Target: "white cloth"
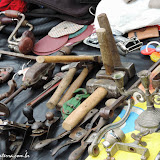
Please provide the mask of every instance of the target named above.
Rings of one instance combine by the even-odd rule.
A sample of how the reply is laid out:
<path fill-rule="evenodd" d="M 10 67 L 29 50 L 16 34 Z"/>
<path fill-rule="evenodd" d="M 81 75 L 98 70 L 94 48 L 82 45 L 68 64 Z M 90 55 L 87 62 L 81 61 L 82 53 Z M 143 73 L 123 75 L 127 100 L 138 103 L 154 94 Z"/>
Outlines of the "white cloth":
<path fill-rule="evenodd" d="M 127 33 L 132 30 L 148 26 L 156 25 L 160 25 L 160 9 L 152 9 L 148 7 L 148 4 L 150 0 L 137 0 L 127 4 L 122 0 L 101 0 L 97 7 L 96 12 L 96 14 L 94 24 L 97 30 L 98 27 L 99 29 L 99 25 L 97 20 L 97 16 L 102 13 L 106 13 L 107 16 L 109 20 L 113 33 L 113 34 L 117 35 L 121 35 Z"/>

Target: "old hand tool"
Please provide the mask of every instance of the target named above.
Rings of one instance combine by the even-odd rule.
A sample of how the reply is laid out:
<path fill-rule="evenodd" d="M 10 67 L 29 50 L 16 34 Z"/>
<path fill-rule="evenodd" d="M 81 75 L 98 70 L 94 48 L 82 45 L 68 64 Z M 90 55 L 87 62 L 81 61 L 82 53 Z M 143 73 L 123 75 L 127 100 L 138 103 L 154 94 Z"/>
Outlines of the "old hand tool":
<path fill-rule="evenodd" d="M 84 55 L 78 56 L 73 56 L 67 55 L 69 56 L 37 56 L 36 61 L 39 63 L 57 63 L 72 62 L 77 62 L 81 61 L 84 62 L 91 61 L 95 62 L 102 63 L 101 56 L 98 55 L 92 56 L 87 55 L 83 56 Z"/>
<path fill-rule="evenodd" d="M 89 93 L 92 93 L 89 97 L 78 106 L 66 119 L 63 123 L 62 126 L 64 129 L 69 130 L 73 129 L 83 118 L 88 112 L 89 111 L 97 105 L 105 96 L 110 97 L 118 97 L 119 95 L 119 93 L 115 84 L 116 83 L 111 80 L 104 79 L 100 79 L 94 80 L 96 79 L 92 79 L 88 81 L 86 85 L 86 88 Z"/>
<path fill-rule="evenodd" d="M 10 44 L 9 46 L 10 48 L 25 54 L 29 53 L 32 50 L 34 42 L 33 37 L 34 37 L 32 33 L 31 32 L 32 28 L 33 30 L 33 26 L 30 24 L 28 25 L 30 28 L 28 32 L 26 33 L 28 34 L 24 33 L 21 37 L 21 42 L 20 39 L 16 40 L 17 41 L 12 41 L 12 39 L 16 34 L 16 33 L 21 25 L 23 24 L 21 23 L 25 23 L 26 26 L 29 23 L 23 20 L 25 20 L 25 16 L 24 14 L 19 12 L 20 11 L 10 10 L 5 10 L 7 11 L 0 12 L 0 14 L 4 14 L 6 16 L 10 18 L 15 18 L 19 19 L 19 18 L 21 19 L 16 22 L 18 22 L 15 28 L 11 34 L 8 39 L 8 43 Z"/>
<path fill-rule="evenodd" d="M 100 151 L 99 152 L 99 148 L 98 145 L 100 141 L 105 134 L 106 133 L 111 130 L 117 128 L 118 128 L 124 124 L 129 116 L 131 111 L 131 109 L 134 104 L 133 102 L 135 102 L 131 99 L 129 99 L 128 102 L 128 106 L 126 111 L 125 114 L 122 119 L 117 122 L 110 124 L 109 124 L 105 126 L 99 131 L 94 139 L 88 149 L 88 152 L 90 155 L 95 157 L 98 156 Z"/>
<path fill-rule="evenodd" d="M 86 134 L 85 136 L 81 141 L 81 146 L 79 147 L 71 153 L 68 159 L 69 160 L 78 160 L 86 149 L 88 145 L 92 142 L 97 133 L 101 128 L 102 127 L 107 123 L 107 120 L 106 120 L 101 117 L 96 127 L 92 128 L 92 125 L 89 125 L 89 129 Z M 99 117 L 99 112 L 98 115 Z M 95 116 L 96 118 L 96 115 Z"/>
<path fill-rule="evenodd" d="M 10 89 L 8 89 L 10 90 L 2 94 L 0 94 L 0 100 L 1 100 L 8 97 L 13 94 L 13 93 L 15 90 L 17 86 L 16 82 L 12 79 L 8 81 L 8 85 Z"/>
<path fill-rule="evenodd" d="M 0 123 L 0 147 L 1 153 L 8 154 L 6 155 L 11 155 L 11 160 L 15 159 L 16 156 L 20 151 L 22 147 L 22 146 L 30 127 L 26 125 L 18 123 L 11 121 L 5 120 Z"/>
<path fill-rule="evenodd" d="M 51 112 L 47 112 L 46 115 L 46 120 L 43 122 L 35 122 L 31 125 L 32 133 L 30 136 L 33 138 L 30 147 L 31 150 L 34 150 L 35 148 L 34 146 L 41 140 L 49 138 L 53 133 L 55 130 L 55 128 L 60 119 L 59 117 L 55 117 L 53 113 Z"/>
<path fill-rule="evenodd" d="M 60 83 L 61 79 L 66 75 L 66 72 L 60 72 L 56 74 L 55 74 L 54 78 L 49 82 L 43 86 L 44 90 L 44 91 L 37 96 L 32 100 L 26 104 L 26 105 L 23 109 L 23 113 L 26 117 L 28 120 L 26 121 L 30 124 L 34 123 L 35 121 L 33 117 L 33 107 L 38 103 L 57 88 Z"/>
<path fill-rule="evenodd" d="M 100 153 L 98 151 L 98 154 L 96 153 L 94 153 L 94 148 L 98 149 L 99 151 L 98 144 L 105 133 L 108 131 L 107 127 L 108 129 L 110 125 L 100 131 L 97 136 L 94 140 L 89 148 L 89 151 L 88 151 L 90 155 L 95 156 L 96 156 Z M 120 104 L 128 97 L 124 95 L 122 96 L 121 96 L 109 107 L 112 108 L 113 110 L 120 106 Z M 140 83 L 140 79 L 138 79 L 128 90 L 128 91 L 139 86 L 141 82 Z M 148 71 L 152 71 L 160 64 L 160 60 L 158 61 L 151 66 L 148 70 Z M 125 121 L 125 119 L 124 120 L 120 122 L 119 120 L 119 123 L 120 125 L 124 123 L 123 121 Z M 129 109 L 126 113 L 126 116 L 128 113 L 128 116 L 130 111 Z M 124 115 L 124 118 L 128 118 L 127 117 L 127 116 L 125 117 Z M 107 131 L 105 131 L 106 129 Z"/>
<path fill-rule="evenodd" d="M 100 47 L 101 55 L 102 53 L 102 58 L 105 70 L 103 69 L 101 70 L 97 73 L 96 78 L 105 78 L 107 79 L 113 77 L 111 76 L 114 70 L 121 70 L 125 71 L 128 78 L 132 78 L 135 74 L 135 68 L 133 63 L 121 63 L 120 58 L 115 41 L 113 36 L 109 22 L 107 17 L 106 14 L 103 13 L 97 16 L 100 27 L 101 28 L 96 31 L 97 34 Z"/>
<path fill-rule="evenodd" d="M 28 87 L 32 87 L 34 86 L 44 79 L 44 78 L 47 79 L 50 77 L 51 77 L 54 67 L 54 64 L 48 64 L 44 63 L 43 66 L 41 63 L 41 65 L 38 63 L 36 63 L 30 67 L 27 71 L 25 75 L 25 77 L 23 82 L 20 88 L 13 93 L 9 98 L 2 103 L 0 103 L 0 110 L 1 114 L 0 115 L 3 116 L 7 116 L 5 117 L 9 116 L 10 112 L 9 114 L 9 108 L 5 105 L 9 102 L 17 95 L 22 91 L 28 88 Z"/>
<path fill-rule="evenodd" d="M 66 92 L 60 100 L 57 105 L 57 109 L 60 110 L 61 110 L 62 107 L 64 103 L 68 101 L 70 99 L 71 99 L 74 93 L 74 91 L 80 87 L 85 79 L 89 73 L 93 68 L 93 64 L 84 64 L 83 69 L 79 75 L 76 79 L 70 86 Z"/>
<path fill-rule="evenodd" d="M 149 131 L 144 131 L 146 132 L 140 132 L 140 133 L 136 135 L 133 133 L 132 132 L 131 136 L 135 141 L 132 143 L 124 143 L 118 142 L 114 143 L 114 145 L 110 148 L 108 148 L 106 149 L 107 153 L 108 156 L 106 160 L 113 160 L 113 157 L 117 151 L 121 150 L 134 153 L 137 153 L 141 155 L 141 160 L 146 160 L 149 156 L 150 155 L 149 152 L 148 148 L 142 147 L 142 146 L 146 146 L 148 144 L 145 142 L 141 141 L 141 139 L 142 137 L 147 135 L 148 133 L 149 135 Z M 141 147 L 140 144 L 142 145 Z"/>
<path fill-rule="evenodd" d="M 95 122 L 99 116 L 99 112 L 95 114 L 91 121 L 91 122 L 88 123 L 85 127 L 85 129 L 81 128 L 82 127 L 77 127 L 74 129 L 73 130 L 69 136 L 71 139 L 72 140 L 69 140 L 65 143 L 56 147 L 52 152 L 52 156 L 56 154 L 59 150 L 60 149 L 65 146 L 71 144 L 79 142 L 83 137 L 87 137 L 85 136 L 90 133 L 88 130 L 91 129 Z"/>
<path fill-rule="evenodd" d="M 13 67 L 0 67 L 0 84 L 3 83 L 8 80 L 13 70 Z"/>
<path fill-rule="evenodd" d="M 21 58 L 32 60 L 36 60 L 36 56 L 29 55 L 25 55 L 20 53 L 11 52 L 2 50 L 0 50 L 0 54 L 8 55 L 11 56 Z"/>
<path fill-rule="evenodd" d="M 57 136 L 57 137 L 44 140 L 38 143 L 33 147 L 37 150 L 38 150 L 46 146 L 51 143 L 64 137 L 67 135 L 68 135 L 72 132 L 70 131 L 66 131 L 64 132 Z M 90 111 L 83 120 L 79 126 L 83 125 L 85 122 L 86 122 L 98 112 L 98 109 L 94 109 Z"/>
<path fill-rule="evenodd" d="M 73 63 L 71 63 L 70 68 L 66 75 L 62 80 L 60 84 L 52 96 L 47 103 L 47 106 L 50 110 L 51 109 L 55 108 L 59 101 L 59 100 L 63 93 L 69 85 L 71 82 L 77 70 L 78 69 L 83 66 L 83 63 L 77 62 Z"/>
<path fill-rule="evenodd" d="M 114 81 L 109 79 L 91 79 L 87 82 L 86 87 L 88 93 L 92 93 L 85 101 L 69 115 L 63 123 L 62 126 L 65 130 L 70 130 L 74 128 L 83 118 L 87 113 L 90 110 L 96 106 L 106 95 L 108 99 L 109 98 L 113 97 L 115 98 L 119 96 L 120 96 L 119 91 L 118 91 Z M 105 29 L 102 29 L 102 28 L 97 31 L 98 38 L 101 42 L 100 45 L 103 63 L 106 71 L 107 76 L 108 75 L 112 75 L 112 74 L 114 71 L 114 67 L 113 60 L 111 59 L 108 60 L 109 52 L 111 55 L 111 51 L 110 49 L 105 42 L 107 41 L 106 37 L 106 33 Z M 105 53 L 108 54 L 106 57 Z"/>

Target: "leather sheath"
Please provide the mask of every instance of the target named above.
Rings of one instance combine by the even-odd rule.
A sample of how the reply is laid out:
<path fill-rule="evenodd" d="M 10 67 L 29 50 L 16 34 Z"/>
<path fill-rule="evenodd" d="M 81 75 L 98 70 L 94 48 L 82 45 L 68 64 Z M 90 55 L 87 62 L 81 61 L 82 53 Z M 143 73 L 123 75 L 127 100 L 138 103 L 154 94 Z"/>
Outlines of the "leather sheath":
<path fill-rule="evenodd" d="M 128 37 L 130 38 L 134 36 L 137 36 L 138 39 L 141 40 L 149 38 L 158 37 L 159 37 L 159 33 L 158 28 L 157 26 L 151 26 L 149 27 L 142 28 L 135 30 L 131 31 L 128 33 Z"/>

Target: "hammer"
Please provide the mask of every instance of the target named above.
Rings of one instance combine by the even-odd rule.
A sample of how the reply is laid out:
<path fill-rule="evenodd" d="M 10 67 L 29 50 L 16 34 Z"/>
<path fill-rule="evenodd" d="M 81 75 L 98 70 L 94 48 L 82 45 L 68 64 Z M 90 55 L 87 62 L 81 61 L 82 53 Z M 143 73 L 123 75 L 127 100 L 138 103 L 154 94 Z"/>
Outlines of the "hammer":
<path fill-rule="evenodd" d="M 62 127 L 66 130 L 70 130 L 74 128 L 83 118 L 89 111 L 93 108 L 106 96 L 109 98 L 114 97 L 114 98 L 119 96 L 119 93 L 116 86 L 114 81 L 113 80 L 105 79 L 92 79 L 87 82 L 86 87 L 89 92 L 92 93 L 86 100 L 82 102 L 80 106 L 73 111 L 65 120 L 62 125 Z M 112 44 L 108 42 L 113 38 L 109 38 L 113 36 L 111 31 L 109 24 L 109 28 L 107 28 L 107 30 L 109 31 L 107 35 L 106 29 L 101 28 L 96 31 L 97 32 L 98 40 L 100 45 L 100 49 L 102 57 L 104 67 L 107 75 L 112 75 L 112 74 L 114 71 L 114 65 L 118 66 L 122 66 L 120 60 L 118 55 L 117 57 L 117 53 L 113 53 L 113 51 L 117 52 L 116 51 L 112 49 Z M 116 54 L 116 62 L 113 61 L 113 54 Z M 108 25 L 109 23 L 108 21 L 107 21 Z"/>
<path fill-rule="evenodd" d="M 63 128 L 68 131 L 74 128 L 83 118 L 87 113 L 99 103 L 102 99 L 106 97 L 110 98 L 113 97 L 117 97 L 120 95 L 114 81 L 107 79 L 91 79 L 87 82 L 86 87 L 87 91 L 92 94 L 75 109 L 65 120 L 62 125 Z"/>
<path fill-rule="evenodd" d="M 80 87 L 85 79 L 89 73 L 93 68 L 93 64 L 92 63 L 90 64 L 86 64 L 83 69 L 79 75 L 75 80 L 70 86 L 66 92 L 58 103 L 57 106 L 57 110 L 60 110 L 65 102 L 72 98 L 74 94 L 74 91 Z"/>
<path fill-rule="evenodd" d="M 82 65 L 82 63 L 78 62 L 74 62 L 76 63 L 71 63 L 69 69 L 69 70 L 64 78 L 63 78 L 58 87 L 52 96 L 47 103 L 48 104 L 46 104 L 49 109 L 51 109 L 55 108 L 61 97 L 63 93 L 67 88 L 71 82 L 78 68 L 79 69 Z"/>

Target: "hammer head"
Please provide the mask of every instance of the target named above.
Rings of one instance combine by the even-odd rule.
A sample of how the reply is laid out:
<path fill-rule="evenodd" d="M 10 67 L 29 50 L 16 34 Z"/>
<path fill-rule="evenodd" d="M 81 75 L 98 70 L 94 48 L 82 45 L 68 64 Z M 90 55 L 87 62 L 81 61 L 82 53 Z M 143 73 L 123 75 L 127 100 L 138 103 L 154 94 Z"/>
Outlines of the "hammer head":
<path fill-rule="evenodd" d="M 105 79 L 91 79 L 87 82 L 86 86 L 86 90 L 87 88 L 88 93 L 93 93 L 98 87 L 102 87 L 106 89 L 108 92 L 106 96 L 108 98 L 114 98 L 112 97 L 117 98 L 121 95 L 120 94 L 118 90 L 114 81 L 113 80 Z"/>

